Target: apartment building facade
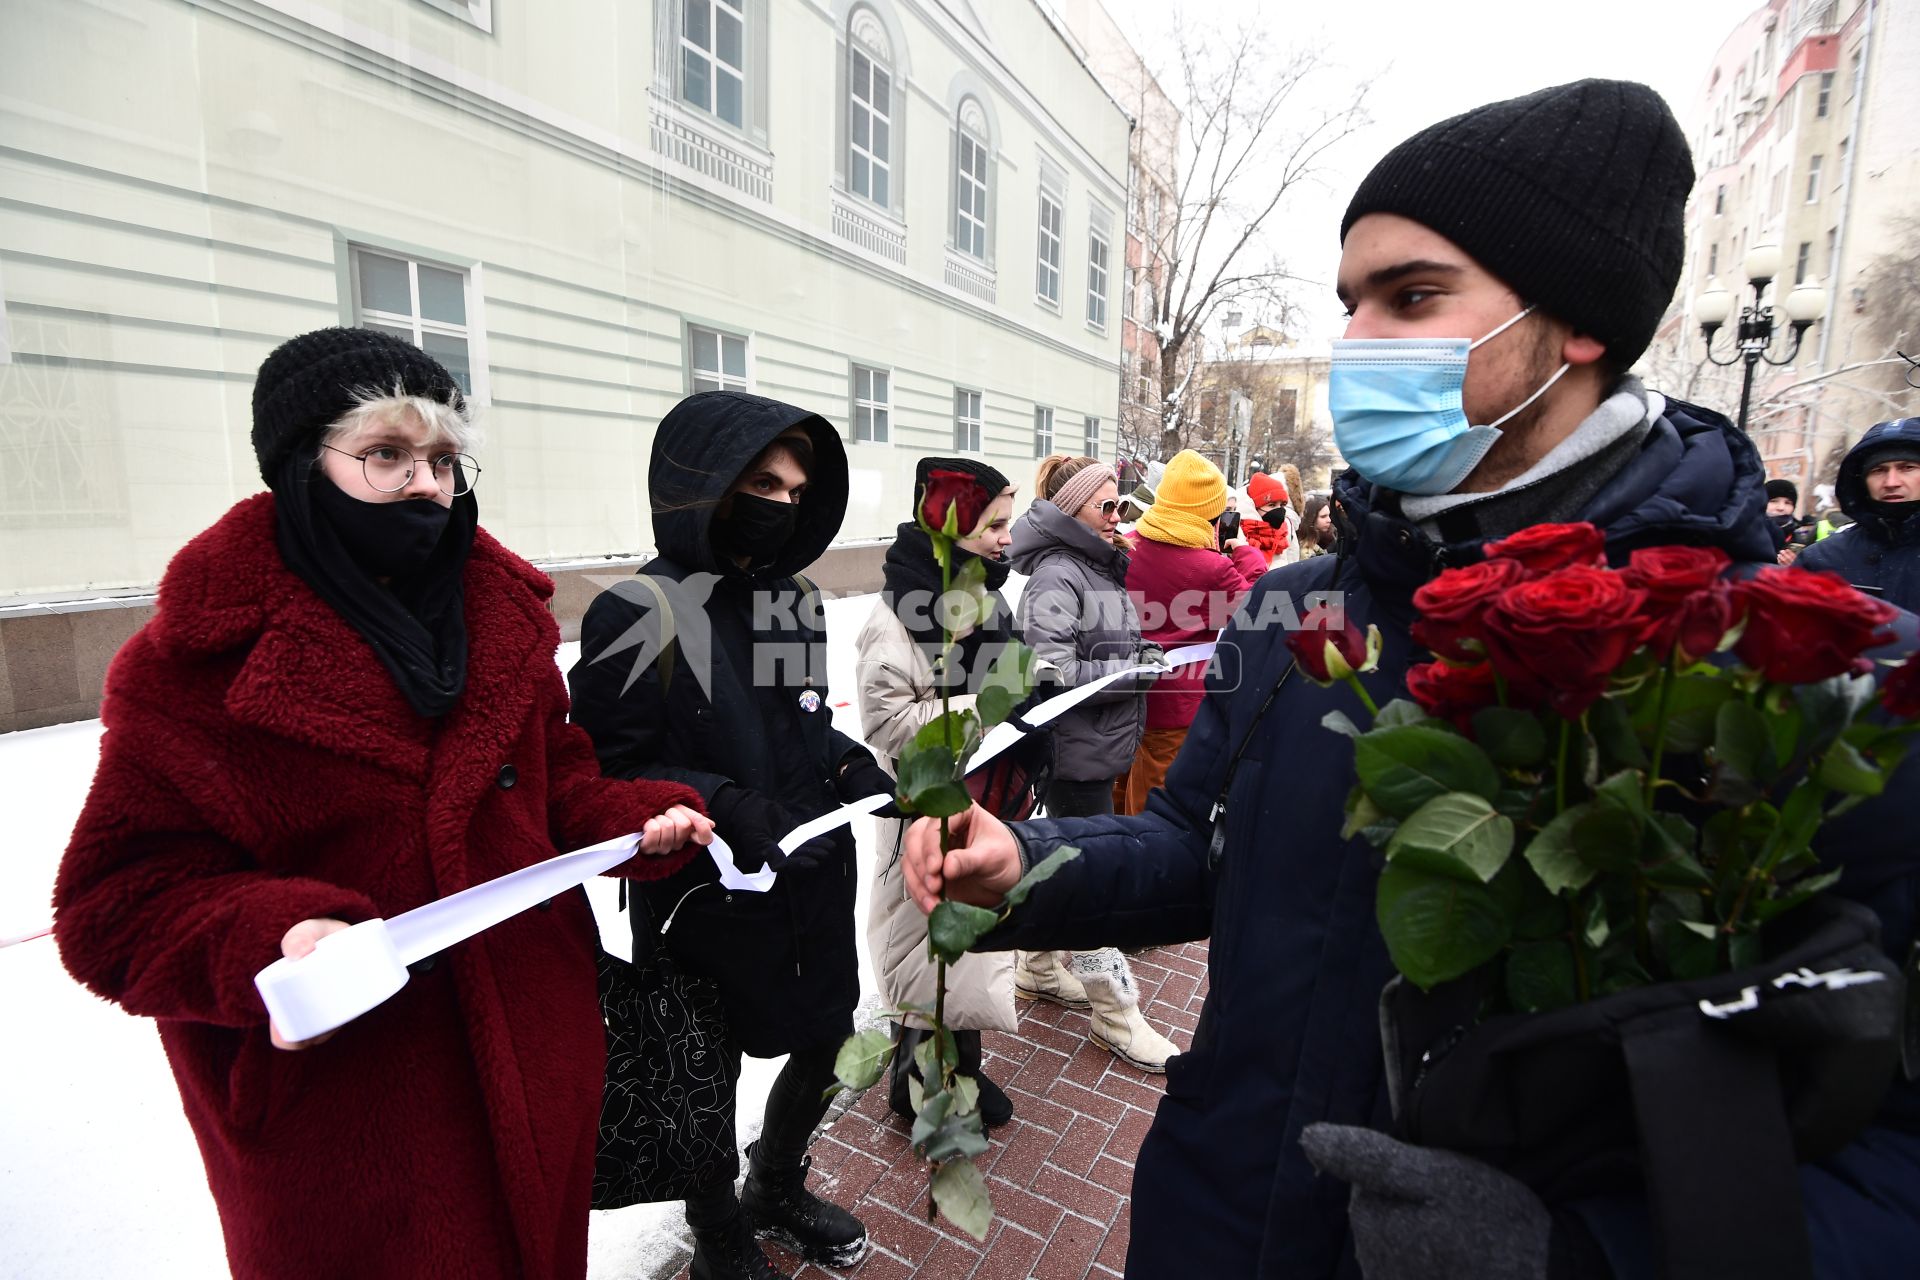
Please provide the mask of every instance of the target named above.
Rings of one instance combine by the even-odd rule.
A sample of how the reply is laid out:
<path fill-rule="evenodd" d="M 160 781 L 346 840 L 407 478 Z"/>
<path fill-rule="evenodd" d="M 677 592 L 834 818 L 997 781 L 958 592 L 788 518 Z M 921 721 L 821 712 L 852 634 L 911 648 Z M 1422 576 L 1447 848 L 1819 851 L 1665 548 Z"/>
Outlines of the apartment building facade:
<path fill-rule="evenodd" d="M 371 324 L 414 340 L 455 369 L 482 412 L 482 521 L 518 553 L 552 564 L 642 555 L 651 543 L 645 478 L 654 422 L 690 391 L 735 386 L 814 407 L 843 431 L 855 476 L 844 541 L 881 540 L 909 510 L 913 460 L 926 453 L 975 452 L 1016 475 L 1046 451 L 1106 448 L 1119 408 L 1121 278 L 1128 210 L 1129 117 L 1033 0 L 15 0 L 0 55 L 0 606 L 151 587 L 176 549 L 235 500 L 261 488 L 248 441 L 251 380 L 263 356 L 288 335 L 331 324 Z"/>

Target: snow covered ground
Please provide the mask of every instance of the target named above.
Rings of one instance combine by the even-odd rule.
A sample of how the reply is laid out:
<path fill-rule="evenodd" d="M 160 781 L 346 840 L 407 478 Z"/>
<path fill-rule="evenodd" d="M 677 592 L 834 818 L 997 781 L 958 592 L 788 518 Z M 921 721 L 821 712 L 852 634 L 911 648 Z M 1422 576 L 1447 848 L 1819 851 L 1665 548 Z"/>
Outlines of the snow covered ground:
<path fill-rule="evenodd" d="M 144 1280 L 199 1279 L 226 1273 L 222 1238 L 200 1160 L 153 1026 L 97 999 L 66 976 L 51 940 L 43 938 L 0 949 L 0 1248 L 0 1276 L 53 1280 L 140 1275 Z M 0 939 L 45 926 L 56 867 L 93 775 L 101 732 L 97 721 L 0 735 L 0 814 L 6 815 L 7 850 L 0 858 Z M 678 1204 L 636 1207 L 592 1215 L 590 1277 L 623 1280 L 661 1275 L 681 1252 L 683 1227 Z M 827 602 L 830 689 L 837 705 L 854 697 L 852 642 L 876 597 L 859 596 Z M 741 1084 L 739 1123 L 742 1144 L 757 1134 L 765 1096 L 781 1062 L 748 1060 Z M 603 923 L 612 916 L 614 885 L 599 879 L 588 890 Z M 863 984 L 872 985 L 864 932 L 866 876 L 858 912 Z M 873 820 L 855 822 L 863 866 L 873 855 Z M 855 739 L 861 737 L 854 707 L 835 705 L 837 725 Z M 567 645 L 558 656 L 563 670 L 576 659 L 578 645 Z"/>

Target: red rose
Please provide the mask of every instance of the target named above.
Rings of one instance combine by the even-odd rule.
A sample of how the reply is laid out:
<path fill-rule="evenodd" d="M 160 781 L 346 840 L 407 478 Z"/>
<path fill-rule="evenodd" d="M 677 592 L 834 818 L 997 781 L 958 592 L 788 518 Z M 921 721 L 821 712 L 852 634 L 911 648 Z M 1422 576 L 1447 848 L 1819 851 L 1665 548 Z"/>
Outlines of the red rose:
<path fill-rule="evenodd" d="M 1369 664 L 1369 637 L 1340 612 L 1338 625 L 1333 625 L 1334 611 L 1314 611 L 1309 613 L 1302 626 L 1287 633 L 1286 642 L 1296 664 L 1305 676 L 1324 686 L 1345 678 L 1346 671 L 1334 669 L 1336 659 L 1352 671 L 1365 670 Z"/>
<path fill-rule="evenodd" d="M 937 533 L 945 528 L 949 509 L 956 509 L 958 536 L 965 537 L 972 534 L 981 516 L 997 495 L 988 492 L 985 486 L 973 475 L 962 472 L 936 469 L 929 471 L 919 510 L 920 524 Z"/>
<path fill-rule="evenodd" d="M 1886 710 L 1893 716 L 1904 719 L 1920 718 L 1920 658 L 1910 656 L 1907 660 L 1892 670 L 1883 683 L 1881 694 Z"/>
<path fill-rule="evenodd" d="M 1534 525 L 1502 539 L 1487 543 L 1483 553 L 1489 558 L 1500 558 L 1518 561 L 1528 572 L 1535 574 L 1547 573 L 1568 566 L 1600 566 L 1604 564 L 1604 536 L 1594 525 L 1584 523 Z"/>
<path fill-rule="evenodd" d="M 1647 593 L 1628 585 L 1620 573 L 1578 564 L 1506 588 L 1495 600 L 1484 623 L 1485 644 L 1494 667 L 1514 687 L 1544 690 L 1548 704 L 1568 719 L 1577 717 L 1605 692 L 1609 677 L 1640 647 L 1645 626 L 1641 613 Z"/>
<path fill-rule="evenodd" d="M 1464 667 L 1438 661 L 1410 666 L 1406 678 L 1409 695 L 1432 716 L 1450 720 L 1465 731 L 1475 711 L 1498 704 L 1498 694 L 1493 667 L 1487 661 Z"/>
<path fill-rule="evenodd" d="M 1724 552 L 1713 548 L 1665 546 L 1634 551 L 1623 576 L 1628 585 L 1645 590 L 1648 598 L 1643 610 L 1646 642 L 1658 658 L 1665 659 L 1677 646 L 1683 663 L 1698 660 L 1715 650 L 1737 617 L 1730 584 L 1722 578 L 1731 560 Z"/>
<path fill-rule="evenodd" d="M 1438 656 L 1460 662 L 1477 662 L 1483 657 L 1481 624 L 1492 596 L 1526 576 L 1523 566 L 1514 559 L 1491 559 L 1466 567 L 1447 570 L 1414 592 L 1413 602 L 1420 616 L 1412 625 L 1412 637 Z"/>
<path fill-rule="evenodd" d="M 1745 629 L 1735 649 L 1740 661 L 1770 681 L 1785 684 L 1812 683 L 1845 673 L 1864 673 L 1873 667 L 1864 652 L 1892 638 L 1885 629 L 1899 614 L 1894 607 L 1861 593 L 1837 574 L 1769 566 L 1733 586 L 1735 605 L 1748 613 Z"/>

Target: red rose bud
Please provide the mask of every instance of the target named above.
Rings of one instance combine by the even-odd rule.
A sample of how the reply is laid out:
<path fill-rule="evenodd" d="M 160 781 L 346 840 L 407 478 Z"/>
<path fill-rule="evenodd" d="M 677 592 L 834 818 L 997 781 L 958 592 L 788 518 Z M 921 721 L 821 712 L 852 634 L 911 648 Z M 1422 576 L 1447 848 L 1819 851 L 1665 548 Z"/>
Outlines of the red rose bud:
<path fill-rule="evenodd" d="M 1873 668 L 1865 652 L 1892 639 L 1888 626 L 1898 615 L 1896 608 L 1859 592 L 1837 574 L 1769 566 L 1733 586 L 1734 606 L 1746 613 L 1746 626 L 1734 650 L 1741 662 L 1772 682 L 1784 684 L 1812 683 L 1847 673 L 1865 673 Z"/>
<path fill-rule="evenodd" d="M 973 532 L 981 516 L 994 497 L 976 477 L 968 473 L 937 469 L 929 471 L 919 508 L 919 523 L 931 532 L 942 532 L 946 527 L 950 510 L 954 512 L 958 536 L 965 537 Z"/>
<path fill-rule="evenodd" d="M 1484 624 L 1488 656 L 1497 671 L 1514 687 L 1543 690 L 1549 704 L 1565 718 L 1576 718 L 1604 693 L 1609 679 L 1641 645 L 1645 625 L 1641 615 L 1647 593 L 1627 585 L 1621 573 L 1578 564 L 1509 587 L 1496 598 Z"/>
<path fill-rule="evenodd" d="M 1604 566 L 1604 537 L 1599 529 L 1588 523 L 1534 525 L 1502 539 L 1485 544 L 1484 554 L 1490 558 L 1517 560 L 1528 573 L 1540 574 L 1571 566 Z"/>
<path fill-rule="evenodd" d="M 1464 731 L 1476 711 L 1499 704 L 1494 668 L 1487 661 L 1464 667 L 1437 661 L 1409 667 L 1406 686 L 1411 697 L 1433 717 L 1450 720 Z"/>
<path fill-rule="evenodd" d="M 1412 625 L 1412 638 L 1439 657 L 1469 663 L 1478 661 L 1485 655 L 1481 624 L 1490 601 L 1500 591 L 1525 577 L 1525 569 L 1516 559 L 1494 559 L 1445 571 L 1416 591 L 1412 600 L 1420 616 Z"/>
<path fill-rule="evenodd" d="M 1896 667 L 1887 675 L 1881 690 L 1881 697 L 1888 713 L 1900 719 L 1920 719 L 1920 659 L 1910 656 L 1907 660 Z"/>
<path fill-rule="evenodd" d="M 1642 612 L 1646 643 L 1656 656 L 1664 660 L 1677 649 L 1684 664 L 1713 653 L 1738 617 L 1731 586 L 1722 579 L 1731 558 L 1716 548 L 1669 546 L 1635 550 L 1622 576 L 1628 584 L 1648 593 Z"/>
<path fill-rule="evenodd" d="M 1330 626 L 1328 617 L 1309 615 L 1309 624 L 1288 632 L 1286 642 L 1297 666 L 1304 675 L 1325 687 L 1342 680 L 1357 671 L 1370 671 L 1377 665 L 1380 640 L 1377 628 L 1370 628 L 1366 634 L 1343 617 L 1339 626 Z"/>

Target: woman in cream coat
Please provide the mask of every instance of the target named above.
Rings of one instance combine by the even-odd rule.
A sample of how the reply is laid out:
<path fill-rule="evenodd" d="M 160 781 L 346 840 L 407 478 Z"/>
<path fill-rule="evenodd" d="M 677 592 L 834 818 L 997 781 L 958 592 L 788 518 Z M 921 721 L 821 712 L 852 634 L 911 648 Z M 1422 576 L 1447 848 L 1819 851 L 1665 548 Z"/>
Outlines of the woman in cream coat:
<path fill-rule="evenodd" d="M 857 639 L 858 702 L 864 739 L 890 773 L 913 736 L 941 715 L 942 703 L 932 664 L 943 639 L 934 602 L 941 595 L 940 576 L 928 534 L 914 520 L 902 524 L 885 560 L 885 590 Z M 975 459 L 925 458 L 917 465 L 916 498 L 927 493 L 933 473 L 969 476 L 974 483 L 960 487 L 959 525 L 970 532 L 956 543 L 955 570 L 974 557 L 986 562 L 988 589 L 997 605 L 988 620 L 958 640 L 951 668 L 948 703 L 954 712 L 973 707 L 980 683 L 1007 642 L 1015 639 L 1010 610 L 997 592 L 1010 572 L 1002 558 L 1009 543 L 1014 491 L 1003 474 Z M 934 1004 L 934 967 L 927 957 L 927 919 L 907 895 L 900 876 L 899 854 L 909 820 L 879 820 L 875 879 L 870 905 L 868 939 L 880 991 L 891 1008 L 907 1003 Z M 1014 952 L 970 953 L 948 970 L 945 1011 L 947 1027 L 955 1029 L 962 1073 L 978 1078 L 983 1121 L 991 1128 L 1011 1118 L 1011 1101 L 980 1069 L 980 1031 L 1015 1029 Z M 925 1027 L 909 1015 L 894 1058 L 891 1099 L 895 1111 L 912 1118 L 908 1082 L 913 1051 Z"/>

